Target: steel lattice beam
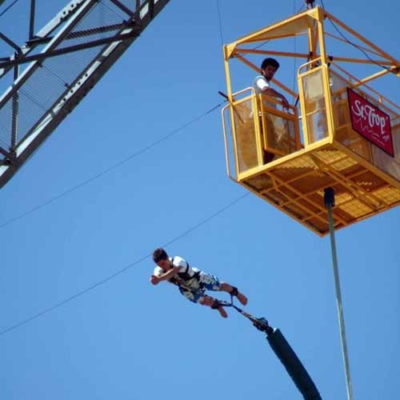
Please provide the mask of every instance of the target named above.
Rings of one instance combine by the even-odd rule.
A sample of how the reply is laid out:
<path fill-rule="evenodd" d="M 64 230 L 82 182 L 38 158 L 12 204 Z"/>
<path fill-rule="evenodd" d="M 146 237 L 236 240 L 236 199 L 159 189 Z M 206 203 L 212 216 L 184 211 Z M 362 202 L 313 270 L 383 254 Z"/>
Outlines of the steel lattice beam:
<path fill-rule="evenodd" d="M 139 0 L 135 1 L 109 0 L 73 0 L 44 27 L 37 33 L 33 35 L 36 9 L 35 0 L 31 0 L 31 9 L 29 21 L 29 38 L 23 46 L 18 47 L 11 38 L 0 32 L 0 38 L 12 48 L 13 54 L 8 57 L 0 57 L 0 80 L 12 73 L 12 83 L 0 98 L 0 126 L 9 128 L 0 132 L 0 188 L 16 173 L 19 168 L 36 150 L 97 83 L 170 0 Z M 29 90 L 30 87 L 36 87 L 41 84 L 46 85 L 43 75 L 47 73 L 58 77 L 58 85 L 45 87 L 51 92 L 51 100 L 40 99 L 40 90 Z M 63 56 L 73 57 L 76 54 L 80 69 L 72 78 L 69 71 L 63 70 Z M 107 25 L 96 15 L 108 16 Z"/>

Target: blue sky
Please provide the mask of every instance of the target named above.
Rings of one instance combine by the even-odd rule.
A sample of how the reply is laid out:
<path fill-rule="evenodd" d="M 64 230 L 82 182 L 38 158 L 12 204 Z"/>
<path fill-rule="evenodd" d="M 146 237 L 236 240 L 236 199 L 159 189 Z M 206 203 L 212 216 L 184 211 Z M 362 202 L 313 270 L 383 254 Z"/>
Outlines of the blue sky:
<path fill-rule="evenodd" d="M 1 400 L 134 399 L 208 399 L 227 398 L 234 400 L 259 396 L 274 400 L 302 398 L 262 335 L 243 318 L 232 311 L 225 321 L 217 313 L 186 301 L 174 288 L 166 284 L 153 287 L 148 280 L 154 266 L 149 258 L 133 266 L 155 248 L 173 241 L 167 250 L 239 287 L 249 298 L 248 311 L 268 318 L 273 326 L 280 328 L 312 376 L 324 400 L 346 399 L 329 243 L 253 195 L 249 195 L 201 226 L 182 235 L 247 192 L 226 177 L 221 121 L 219 109 L 93 181 L 14 222 L 10 221 L 133 155 L 221 103 L 218 90 L 226 90 L 221 45 L 289 16 L 301 7 L 302 1 L 284 0 L 280 2 L 221 0 L 222 42 L 216 1 L 200 2 L 173 0 L 70 116 L 61 125 L 20 172 L 0 192 L 0 240 L 2 244 L 0 283 L 0 332 L 127 268 L 125 272 L 70 302 L 0 337 L 0 396 Z M 400 390 L 397 360 L 400 356 L 399 335 L 399 269 L 400 249 L 398 242 L 399 209 L 392 210 L 343 230 L 336 235 L 353 386 L 355 399 L 394 399 Z M 380 9 L 374 1 L 325 2 L 326 9 L 399 59 L 398 1 L 389 0 Z M 0 21 L 0 29 L 20 42 L 25 38 L 28 0 L 20 0 Z M 52 1 L 50 6 L 39 0 L 39 27 L 68 2 Z M 281 81 L 293 86 L 294 61 L 284 60 L 278 74 Z M 400 103 L 399 82 L 385 89 L 393 101 Z M 248 86 L 254 74 L 249 70 L 241 79 Z M 2 46 L 2 56 L 9 55 Z"/>

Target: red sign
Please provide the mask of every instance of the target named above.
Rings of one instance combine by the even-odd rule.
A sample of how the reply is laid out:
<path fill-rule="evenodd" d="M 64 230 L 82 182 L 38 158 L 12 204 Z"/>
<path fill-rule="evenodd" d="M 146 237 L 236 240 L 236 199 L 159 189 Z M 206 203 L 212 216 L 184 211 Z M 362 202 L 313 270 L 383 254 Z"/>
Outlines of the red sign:
<path fill-rule="evenodd" d="M 382 111 L 377 107 L 349 88 L 347 90 L 349 102 L 351 120 L 352 128 L 371 142 L 393 157 L 394 157 L 394 152 L 391 128 L 391 123 L 389 115 Z"/>

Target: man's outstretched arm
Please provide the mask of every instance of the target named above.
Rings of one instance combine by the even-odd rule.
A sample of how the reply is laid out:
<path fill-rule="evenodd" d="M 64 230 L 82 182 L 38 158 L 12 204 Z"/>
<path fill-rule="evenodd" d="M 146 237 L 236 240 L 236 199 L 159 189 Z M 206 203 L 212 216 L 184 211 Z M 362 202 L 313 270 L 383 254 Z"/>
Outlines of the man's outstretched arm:
<path fill-rule="evenodd" d="M 173 277 L 178 273 L 179 273 L 181 268 L 179 267 L 173 267 L 172 269 L 165 273 L 159 276 L 152 275 L 151 278 L 151 282 L 154 284 L 158 284 L 159 282 L 167 280 L 167 281 Z"/>

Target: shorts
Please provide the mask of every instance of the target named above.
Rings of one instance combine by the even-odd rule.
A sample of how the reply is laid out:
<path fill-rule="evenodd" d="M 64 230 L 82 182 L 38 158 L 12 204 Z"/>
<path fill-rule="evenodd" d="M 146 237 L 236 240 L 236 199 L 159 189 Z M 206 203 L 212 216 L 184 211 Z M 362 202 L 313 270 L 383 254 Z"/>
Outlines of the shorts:
<path fill-rule="evenodd" d="M 189 300 L 195 303 L 197 303 L 204 299 L 205 294 L 206 290 L 219 291 L 221 286 L 219 279 L 215 276 L 204 272 L 200 272 L 199 277 L 201 285 L 201 288 L 192 290 L 184 288 L 180 288 L 180 292 Z"/>

